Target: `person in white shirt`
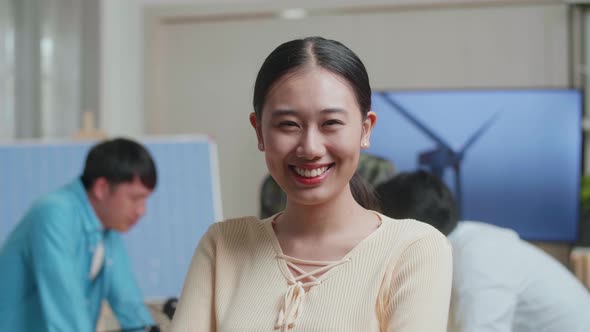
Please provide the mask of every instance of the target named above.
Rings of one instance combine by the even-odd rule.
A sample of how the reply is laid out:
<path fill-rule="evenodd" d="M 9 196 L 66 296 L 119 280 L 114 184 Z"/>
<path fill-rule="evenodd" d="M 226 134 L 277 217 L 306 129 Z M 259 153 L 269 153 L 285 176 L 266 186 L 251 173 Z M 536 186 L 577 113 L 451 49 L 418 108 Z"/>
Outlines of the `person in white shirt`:
<path fill-rule="evenodd" d="M 453 284 L 449 324 L 449 331 L 472 332 L 590 332 L 590 295 L 587 290 L 565 267 L 538 248 L 520 239 L 517 233 L 509 229 L 474 221 L 458 221 L 457 206 L 449 189 L 435 176 L 424 171 L 402 173 L 377 188 L 384 214 L 393 218 L 413 218 L 432 225 L 449 237 L 453 250 Z"/>

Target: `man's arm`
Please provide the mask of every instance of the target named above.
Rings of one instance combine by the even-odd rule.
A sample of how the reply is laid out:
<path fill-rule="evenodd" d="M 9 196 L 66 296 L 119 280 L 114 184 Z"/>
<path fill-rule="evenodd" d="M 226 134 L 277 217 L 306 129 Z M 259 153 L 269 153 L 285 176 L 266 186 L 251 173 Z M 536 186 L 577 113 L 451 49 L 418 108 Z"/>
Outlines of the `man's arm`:
<path fill-rule="evenodd" d="M 71 227 L 69 219 L 74 217 L 57 206 L 46 205 L 38 208 L 32 217 L 37 219 L 32 228 L 30 244 L 32 268 L 40 300 L 41 307 L 48 331 L 65 332 L 92 331 L 93 329 L 84 292 L 84 280 L 79 280 L 79 272 L 74 265 L 77 260 L 77 241 L 79 237 Z"/>
<path fill-rule="evenodd" d="M 517 303 L 517 297 L 514 291 L 500 284 L 488 284 L 487 286 L 483 286 L 467 289 L 460 289 L 453 293 L 453 308 L 454 326 L 461 332 L 511 332 Z"/>
<path fill-rule="evenodd" d="M 113 263 L 108 267 L 109 289 L 107 293 L 107 299 L 114 313 L 123 329 L 154 325 L 154 321 L 145 304 L 144 299 L 134 277 L 131 263 L 119 233 L 111 232 L 109 238 L 111 252 L 108 254 Z"/>

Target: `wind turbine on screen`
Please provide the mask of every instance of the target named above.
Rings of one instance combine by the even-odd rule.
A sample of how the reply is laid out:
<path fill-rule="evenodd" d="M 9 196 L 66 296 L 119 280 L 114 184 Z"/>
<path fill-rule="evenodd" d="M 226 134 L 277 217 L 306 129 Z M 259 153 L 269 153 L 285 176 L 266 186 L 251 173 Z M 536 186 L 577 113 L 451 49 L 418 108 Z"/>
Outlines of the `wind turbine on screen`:
<path fill-rule="evenodd" d="M 462 215 L 463 202 L 462 197 L 461 163 L 467 151 L 489 128 L 498 118 L 500 112 L 495 113 L 474 132 L 457 152 L 441 137 L 419 120 L 387 93 L 384 92 L 380 94 L 386 102 L 427 136 L 436 143 L 436 148 L 419 153 L 418 158 L 418 163 L 421 168 L 427 168 L 429 171 L 442 180 L 445 169 L 449 167 L 453 169 L 455 183 L 454 187 L 457 206 L 459 214 Z"/>

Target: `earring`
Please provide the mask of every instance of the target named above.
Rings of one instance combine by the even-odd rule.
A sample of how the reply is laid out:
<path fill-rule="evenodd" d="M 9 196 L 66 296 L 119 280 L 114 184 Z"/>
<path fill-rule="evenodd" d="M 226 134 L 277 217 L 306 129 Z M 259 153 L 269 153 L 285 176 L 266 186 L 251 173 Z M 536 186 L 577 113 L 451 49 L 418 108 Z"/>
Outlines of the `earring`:
<path fill-rule="evenodd" d="M 258 149 L 261 151 L 265 150 L 264 149 L 264 144 L 263 143 L 259 143 L 258 145 Z"/>
<path fill-rule="evenodd" d="M 362 143 L 362 148 L 367 148 L 369 145 L 366 141 Z"/>

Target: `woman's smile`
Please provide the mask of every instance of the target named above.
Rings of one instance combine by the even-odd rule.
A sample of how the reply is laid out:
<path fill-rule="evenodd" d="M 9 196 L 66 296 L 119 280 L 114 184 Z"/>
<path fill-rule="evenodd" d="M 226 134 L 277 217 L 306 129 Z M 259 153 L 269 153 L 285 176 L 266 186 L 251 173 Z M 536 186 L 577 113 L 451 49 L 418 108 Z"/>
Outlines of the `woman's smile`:
<path fill-rule="evenodd" d="M 320 184 L 328 177 L 331 172 L 332 167 L 336 163 L 330 163 L 328 164 L 316 164 L 293 165 L 289 165 L 289 168 L 292 172 L 296 181 L 301 184 L 306 185 L 316 185 Z"/>

